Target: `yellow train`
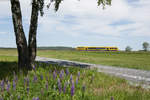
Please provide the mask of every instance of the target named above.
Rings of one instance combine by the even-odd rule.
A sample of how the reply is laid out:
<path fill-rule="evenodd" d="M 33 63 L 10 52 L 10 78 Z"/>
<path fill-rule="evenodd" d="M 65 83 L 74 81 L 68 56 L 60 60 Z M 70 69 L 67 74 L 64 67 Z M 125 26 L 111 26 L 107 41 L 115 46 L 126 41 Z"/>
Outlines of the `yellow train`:
<path fill-rule="evenodd" d="M 76 50 L 83 51 L 118 51 L 118 48 L 116 47 L 96 47 L 86 46 L 82 46 L 80 47 L 76 47 Z"/>

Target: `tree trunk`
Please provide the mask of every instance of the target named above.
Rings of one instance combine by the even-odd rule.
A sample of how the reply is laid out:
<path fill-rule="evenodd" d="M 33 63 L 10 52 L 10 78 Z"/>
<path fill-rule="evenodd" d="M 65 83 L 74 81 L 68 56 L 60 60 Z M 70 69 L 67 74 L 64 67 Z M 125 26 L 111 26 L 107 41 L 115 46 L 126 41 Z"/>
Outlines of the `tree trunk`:
<path fill-rule="evenodd" d="M 21 11 L 20 4 L 19 0 L 11 0 L 11 5 L 12 17 L 14 29 L 15 34 L 16 38 L 16 41 L 18 53 L 18 66 L 20 69 L 25 68 L 29 67 L 28 66 L 28 52 L 27 43 L 23 28 L 22 21 L 22 16 Z"/>
<path fill-rule="evenodd" d="M 29 36 L 28 45 L 28 50 L 29 64 L 30 68 L 33 68 L 35 59 L 36 57 L 36 47 L 37 49 L 36 44 L 37 46 L 36 41 L 36 35 L 37 31 L 38 19 L 38 4 L 37 0 L 33 0 L 32 3 L 32 10 L 30 24 Z"/>

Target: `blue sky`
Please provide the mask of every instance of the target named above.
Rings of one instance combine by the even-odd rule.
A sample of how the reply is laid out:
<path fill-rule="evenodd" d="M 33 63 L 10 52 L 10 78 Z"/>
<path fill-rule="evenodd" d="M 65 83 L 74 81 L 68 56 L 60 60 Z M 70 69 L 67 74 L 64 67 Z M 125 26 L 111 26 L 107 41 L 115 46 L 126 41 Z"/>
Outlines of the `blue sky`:
<path fill-rule="evenodd" d="M 123 51 L 126 46 L 132 46 L 133 50 L 137 50 L 142 49 L 142 44 L 145 40 L 150 43 L 150 15 L 149 11 L 150 7 L 150 0 L 112 0 L 112 6 L 106 6 L 106 9 L 103 10 L 101 6 L 99 8 L 97 5 L 96 0 L 79 0 L 81 1 L 75 0 L 64 0 L 61 4 L 58 12 L 54 12 L 53 6 L 51 6 L 49 10 L 45 9 L 45 13 L 44 17 L 39 17 L 39 21 L 38 30 L 37 40 L 38 46 L 69 46 L 73 47 L 80 46 L 116 46 Z M 9 0 L 2 0 L 0 3 L 0 12 L 1 10 L 0 17 L 0 47 L 16 47 L 12 21 L 11 18 L 11 13 L 10 4 Z M 28 29 L 29 25 L 31 8 L 30 4 L 30 0 L 20 0 L 21 2 L 23 18 L 24 29 L 27 37 L 28 35 Z"/>

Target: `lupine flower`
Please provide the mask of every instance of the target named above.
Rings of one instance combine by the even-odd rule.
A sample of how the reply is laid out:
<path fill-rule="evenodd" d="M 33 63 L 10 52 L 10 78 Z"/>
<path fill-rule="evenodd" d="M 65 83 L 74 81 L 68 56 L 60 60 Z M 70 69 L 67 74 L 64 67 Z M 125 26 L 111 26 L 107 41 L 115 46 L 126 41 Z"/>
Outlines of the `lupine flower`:
<path fill-rule="evenodd" d="M 16 83 L 14 79 L 13 82 L 13 90 L 16 90 Z"/>
<path fill-rule="evenodd" d="M 27 86 L 29 86 L 29 78 L 27 76 L 26 80 L 27 82 Z"/>
<path fill-rule="evenodd" d="M 18 76 L 15 76 L 15 80 L 17 83 L 18 79 Z"/>
<path fill-rule="evenodd" d="M 6 89 L 8 93 L 10 89 L 10 84 L 8 80 L 7 86 Z"/>
<path fill-rule="evenodd" d="M 55 81 L 56 77 L 56 72 L 54 70 L 53 74 L 53 78 Z"/>
<path fill-rule="evenodd" d="M 26 88 L 28 95 L 29 93 L 29 87 Z"/>
<path fill-rule="evenodd" d="M 38 76 L 34 75 L 33 82 L 37 82 L 37 77 Z"/>
<path fill-rule="evenodd" d="M 18 100 L 20 100 L 20 94 L 18 97 Z"/>
<path fill-rule="evenodd" d="M 69 71 L 68 67 L 65 71 L 66 75 L 70 74 L 69 73 Z"/>
<path fill-rule="evenodd" d="M 61 71 L 64 75 L 64 69 L 63 69 Z"/>
<path fill-rule="evenodd" d="M 73 78 L 72 77 L 72 73 L 70 76 L 70 83 L 72 83 Z"/>
<path fill-rule="evenodd" d="M 78 83 L 78 77 L 76 77 L 76 86 Z"/>
<path fill-rule="evenodd" d="M 62 69 L 60 73 L 61 73 L 63 79 L 64 75 L 64 70 Z"/>
<path fill-rule="evenodd" d="M 35 68 L 35 66 L 33 66 L 33 70 L 36 71 Z"/>
<path fill-rule="evenodd" d="M 59 77 L 62 81 L 63 77 L 63 76 L 61 72 L 59 73 Z"/>
<path fill-rule="evenodd" d="M 40 75 L 41 80 L 43 80 L 43 75 Z"/>
<path fill-rule="evenodd" d="M 47 81 L 45 86 L 47 91 L 48 89 L 48 82 Z"/>
<path fill-rule="evenodd" d="M 113 96 L 112 98 L 111 96 L 111 100 L 114 100 Z"/>
<path fill-rule="evenodd" d="M 69 83 L 65 82 L 63 90 L 63 94 L 64 93 L 66 92 L 66 88 L 68 84 Z"/>
<path fill-rule="evenodd" d="M 78 71 L 78 75 L 77 73 L 78 79 L 80 76 L 80 71 Z"/>
<path fill-rule="evenodd" d="M 4 89 L 4 80 L 2 80 L 0 85 L 1 87 L 1 91 L 5 90 Z"/>
<path fill-rule="evenodd" d="M 72 80 L 71 92 L 71 96 L 73 96 L 75 92 L 74 80 L 73 82 Z"/>
<path fill-rule="evenodd" d="M 32 100 L 36 100 L 35 96 L 34 98 L 33 96 Z"/>
<path fill-rule="evenodd" d="M 14 77 L 15 81 L 18 81 L 18 76 L 17 78 L 15 71 L 14 73 Z"/>
<path fill-rule="evenodd" d="M 40 100 L 38 96 L 36 99 L 36 100 Z"/>
<path fill-rule="evenodd" d="M 61 87 L 62 89 L 61 84 L 59 77 L 57 83 L 58 81 L 58 85 L 59 93 L 61 93 Z"/>

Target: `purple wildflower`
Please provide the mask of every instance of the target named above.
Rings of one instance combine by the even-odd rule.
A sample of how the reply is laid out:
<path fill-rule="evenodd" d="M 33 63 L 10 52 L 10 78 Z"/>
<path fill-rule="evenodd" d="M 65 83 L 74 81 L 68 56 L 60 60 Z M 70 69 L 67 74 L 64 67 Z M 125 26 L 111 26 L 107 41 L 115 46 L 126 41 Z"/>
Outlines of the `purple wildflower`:
<path fill-rule="evenodd" d="M 29 93 L 29 87 L 26 88 L 28 95 Z"/>
<path fill-rule="evenodd" d="M 60 72 L 62 79 L 64 76 L 64 71 L 63 68 Z"/>
<path fill-rule="evenodd" d="M 13 82 L 13 90 L 16 90 L 16 83 L 14 79 Z"/>
<path fill-rule="evenodd" d="M 72 80 L 71 92 L 71 96 L 73 96 L 75 92 L 74 80 L 73 82 Z"/>
<path fill-rule="evenodd" d="M 4 89 L 4 80 L 2 80 L 0 85 L 1 87 L 1 91 L 5 90 Z"/>
<path fill-rule="evenodd" d="M 64 69 L 63 69 L 61 71 L 64 75 Z"/>
<path fill-rule="evenodd" d="M 33 96 L 32 100 L 36 100 L 35 96 L 34 98 Z"/>
<path fill-rule="evenodd" d="M 17 83 L 18 79 L 18 76 L 15 76 L 15 80 Z"/>
<path fill-rule="evenodd" d="M 27 82 L 27 86 L 29 86 L 29 78 L 27 76 L 26 80 Z"/>
<path fill-rule="evenodd" d="M 53 74 L 53 78 L 55 81 L 56 77 L 56 72 L 54 70 Z"/>
<path fill-rule="evenodd" d="M 17 78 L 15 71 L 14 73 L 14 77 L 15 81 L 18 81 L 18 76 Z"/>
<path fill-rule="evenodd" d="M 48 89 L 48 82 L 47 81 L 45 86 L 47 91 Z"/>
<path fill-rule="evenodd" d="M 43 75 L 40 75 L 41 80 L 43 80 Z"/>
<path fill-rule="evenodd" d="M 58 81 L 58 85 L 59 93 L 61 93 L 61 87 L 62 89 L 61 84 L 59 77 L 57 83 Z"/>
<path fill-rule="evenodd" d="M 65 71 L 66 75 L 70 74 L 69 73 L 69 71 L 68 67 Z"/>
<path fill-rule="evenodd" d="M 63 90 L 64 94 L 66 92 L 66 88 L 68 84 L 69 83 L 65 82 Z"/>
<path fill-rule="evenodd" d="M 21 99 L 19 94 L 18 99 L 19 100 Z"/>
<path fill-rule="evenodd" d="M 36 67 L 34 66 L 33 65 L 33 70 L 36 71 Z"/>
<path fill-rule="evenodd" d="M 112 98 L 111 96 L 111 100 L 114 100 L 113 96 Z"/>
<path fill-rule="evenodd" d="M 70 78 L 70 83 L 72 83 L 73 78 L 71 73 Z"/>
<path fill-rule="evenodd" d="M 38 96 L 36 99 L 36 100 L 40 100 Z"/>
<path fill-rule="evenodd" d="M 78 77 L 76 77 L 76 86 L 78 83 Z"/>
<path fill-rule="evenodd" d="M 37 82 L 37 77 L 38 76 L 34 75 L 33 82 Z"/>
<path fill-rule="evenodd" d="M 61 72 L 59 73 L 59 77 L 62 81 L 63 77 L 63 76 Z"/>
<path fill-rule="evenodd" d="M 10 84 L 8 80 L 7 86 L 6 89 L 8 93 L 10 89 Z"/>
<path fill-rule="evenodd" d="M 79 80 L 80 75 L 80 71 L 79 70 L 77 75 Z"/>

